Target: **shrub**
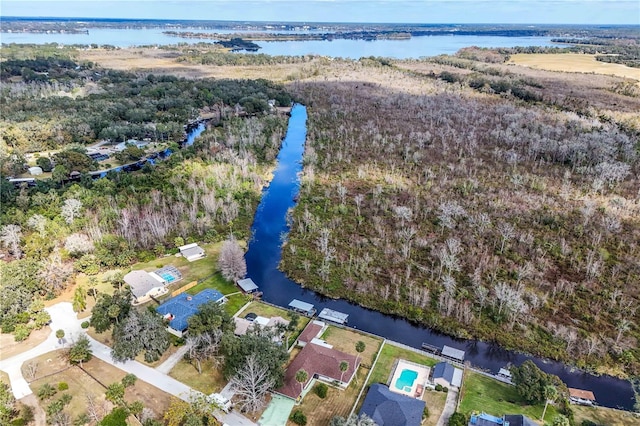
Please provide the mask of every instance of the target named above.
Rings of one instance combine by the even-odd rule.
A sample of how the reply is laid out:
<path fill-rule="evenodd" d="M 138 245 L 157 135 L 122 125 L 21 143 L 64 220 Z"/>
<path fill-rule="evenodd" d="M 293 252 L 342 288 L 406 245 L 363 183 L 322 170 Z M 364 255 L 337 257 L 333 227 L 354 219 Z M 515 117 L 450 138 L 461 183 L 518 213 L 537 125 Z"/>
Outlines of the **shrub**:
<path fill-rule="evenodd" d="M 69 386 L 68 385 L 66 382 L 60 382 L 58 385 L 58 390 L 62 391 L 67 390 L 68 390 Z"/>
<path fill-rule="evenodd" d="M 307 419 L 305 414 L 300 410 L 296 410 L 291 416 L 290 419 L 295 423 L 299 425 L 303 426 L 307 424 Z"/>
<path fill-rule="evenodd" d="M 315 386 L 314 391 L 319 397 L 324 399 L 326 397 L 327 393 L 328 387 L 326 384 L 322 383 L 319 383 Z"/>
<path fill-rule="evenodd" d="M 448 387 L 442 387 L 442 391 L 445 393 L 448 393 L 449 390 Z"/>
<path fill-rule="evenodd" d="M 83 321 L 81 324 L 81 328 L 83 329 L 87 329 L 88 328 L 90 324 L 89 321 Z"/>
<path fill-rule="evenodd" d="M 56 394 L 57 390 L 48 383 L 44 383 L 38 390 L 37 395 L 40 400 L 45 400 L 49 398 L 50 398 Z"/>
<path fill-rule="evenodd" d="M 29 337 L 31 330 L 27 325 L 23 324 L 19 324 L 15 326 L 14 335 L 14 340 L 17 342 L 26 340 Z"/>
<path fill-rule="evenodd" d="M 436 384 L 435 389 L 437 391 L 442 391 L 443 389 L 442 385 L 438 384 Z"/>

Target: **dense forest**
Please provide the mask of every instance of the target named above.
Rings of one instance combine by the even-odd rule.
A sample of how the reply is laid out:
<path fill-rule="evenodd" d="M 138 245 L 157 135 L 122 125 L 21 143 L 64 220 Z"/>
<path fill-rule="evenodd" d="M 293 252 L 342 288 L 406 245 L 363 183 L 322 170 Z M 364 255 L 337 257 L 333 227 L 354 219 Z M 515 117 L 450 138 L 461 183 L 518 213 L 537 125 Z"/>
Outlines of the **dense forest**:
<path fill-rule="evenodd" d="M 277 105 L 289 105 L 291 99 L 282 87 L 266 81 L 214 80 L 185 80 L 167 76 L 139 75 L 80 66 L 66 60 L 40 57 L 31 60 L 10 60 L 3 62 L 2 127 L 0 158 L 2 162 L 0 229 L 3 262 L 0 266 L 2 278 L 0 325 L 3 333 L 13 333 L 18 340 L 26 339 L 32 329 L 41 327 L 48 321 L 40 299 L 54 297 L 65 289 L 78 271 L 93 276 L 101 270 L 128 266 L 138 260 L 148 260 L 175 249 L 176 241 L 220 241 L 232 234 L 239 238 L 248 238 L 252 218 L 286 129 L 286 116 L 270 112 L 268 100 L 275 99 Z M 101 139 L 112 142 L 137 135 L 169 140 L 175 152 L 169 158 L 134 173 L 109 173 L 106 178 L 94 180 L 86 176 L 75 182 L 55 178 L 40 180 L 32 187 L 15 187 L 7 182 L 6 176 L 23 168 L 24 154 L 44 149 L 55 149 L 54 162 L 75 161 L 68 169 L 87 158 L 83 146 Z M 217 112 L 208 129 L 192 146 L 178 149 L 187 121 L 197 117 L 200 111 Z M 44 79 L 30 79 L 31 72 L 42 73 Z M 164 130 L 171 126 L 175 126 L 175 132 Z"/>
<path fill-rule="evenodd" d="M 481 338 L 507 347 L 573 363 L 585 368 L 622 375 L 637 375 L 640 371 L 639 329 L 640 237 L 638 178 L 639 167 L 638 94 L 616 91 L 622 79 L 544 73 L 450 57 L 441 57 L 428 60 L 396 62 L 369 58 L 344 67 L 339 79 L 299 83 L 294 87 L 309 106 L 309 130 L 300 200 L 291 217 L 292 228 L 283 251 L 282 269 L 304 285 L 329 296 L 349 299 L 381 311 L 402 316 L 456 336 Z"/>

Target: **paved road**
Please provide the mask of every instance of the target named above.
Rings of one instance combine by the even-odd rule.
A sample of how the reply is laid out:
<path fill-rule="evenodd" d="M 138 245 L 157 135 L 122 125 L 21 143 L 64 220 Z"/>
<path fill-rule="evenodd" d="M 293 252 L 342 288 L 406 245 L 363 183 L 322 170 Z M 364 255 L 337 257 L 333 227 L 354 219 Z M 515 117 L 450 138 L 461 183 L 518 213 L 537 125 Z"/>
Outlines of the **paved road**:
<path fill-rule="evenodd" d="M 184 356 L 189 349 L 189 346 L 185 344 L 178 349 L 175 353 L 170 356 L 161 364 L 155 369 L 164 374 L 168 374 L 179 361 L 183 359 Z"/>
<path fill-rule="evenodd" d="M 80 324 L 86 319 L 78 320 L 70 302 L 63 302 L 46 309 L 51 316 L 52 321 L 50 325 L 52 331 L 47 340 L 32 349 L 0 362 L 0 370 L 5 371 L 9 376 L 13 393 L 17 400 L 33 393 L 22 375 L 21 368 L 22 364 L 28 360 L 54 350 L 60 349 L 69 344 L 75 342 L 80 335 L 85 333 Z M 203 395 L 161 371 L 170 368 L 168 363 L 177 363 L 182 356 L 178 355 L 175 359 L 170 358 L 162 364 L 163 370 L 154 369 L 136 361 L 127 361 L 123 363 L 116 363 L 111 357 L 111 349 L 107 346 L 88 336 L 94 356 L 128 373 L 134 374 L 140 379 L 162 390 L 183 400 L 188 401 L 192 395 Z M 255 426 L 254 422 L 236 412 L 226 414 L 221 412 L 216 415 L 221 421 L 233 426 Z M 55 336 L 55 331 L 61 329 L 65 331 L 65 341 L 59 341 Z"/>

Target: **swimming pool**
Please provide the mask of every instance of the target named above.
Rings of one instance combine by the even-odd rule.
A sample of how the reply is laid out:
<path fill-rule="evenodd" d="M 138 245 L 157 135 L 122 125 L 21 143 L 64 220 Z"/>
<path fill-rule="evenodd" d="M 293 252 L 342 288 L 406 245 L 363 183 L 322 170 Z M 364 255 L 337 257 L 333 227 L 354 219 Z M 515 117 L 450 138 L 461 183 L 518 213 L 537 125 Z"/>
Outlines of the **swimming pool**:
<path fill-rule="evenodd" d="M 396 381 L 395 384 L 396 389 L 405 391 L 406 392 L 411 392 L 413 385 L 415 381 L 418 376 L 418 372 L 408 369 L 403 369 L 400 375 Z"/>

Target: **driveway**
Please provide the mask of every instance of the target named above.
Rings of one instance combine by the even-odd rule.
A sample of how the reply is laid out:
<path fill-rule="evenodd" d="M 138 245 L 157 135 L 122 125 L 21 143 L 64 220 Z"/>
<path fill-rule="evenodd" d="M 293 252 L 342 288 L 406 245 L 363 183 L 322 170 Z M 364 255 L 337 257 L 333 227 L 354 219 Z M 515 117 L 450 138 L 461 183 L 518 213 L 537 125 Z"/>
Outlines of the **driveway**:
<path fill-rule="evenodd" d="M 452 388 L 450 386 L 447 396 L 444 408 L 442 413 L 436 425 L 439 426 L 443 426 L 447 425 L 450 417 L 456 410 L 457 401 L 458 397 L 458 389 Z"/>
<path fill-rule="evenodd" d="M 0 370 L 4 371 L 9 375 L 12 391 L 17 400 L 33 393 L 22 375 L 21 368 L 22 364 L 28 360 L 54 350 L 60 349 L 74 343 L 80 335 L 85 333 L 81 326 L 82 320 L 78 320 L 70 302 L 63 302 L 46 309 L 51 316 L 51 333 L 45 341 L 36 347 L 0 362 Z M 160 371 L 133 360 L 127 361 L 122 363 L 116 362 L 111 358 L 111 348 L 88 336 L 91 346 L 92 352 L 95 357 L 128 373 L 134 374 L 140 379 L 160 389 L 185 401 L 189 401 L 191 395 L 202 395 L 199 392 Z M 255 426 L 254 422 L 236 412 L 225 414 L 220 412 L 216 416 L 222 421 L 234 426 Z M 65 338 L 61 342 L 55 336 L 55 331 L 60 329 L 65 330 Z M 169 363 L 163 366 L 162 370 L 170 369 L 169 364 L 177 362 L 178 356 Z"/>

